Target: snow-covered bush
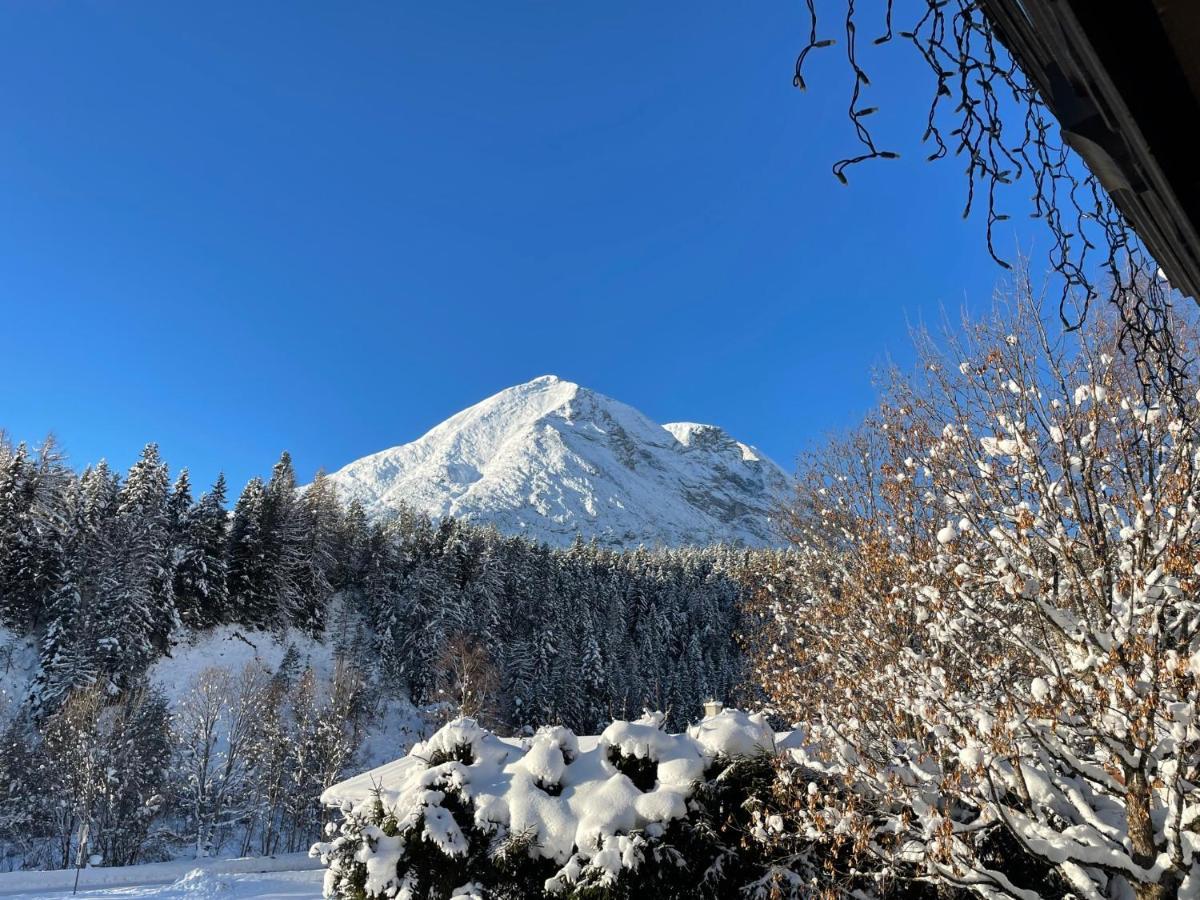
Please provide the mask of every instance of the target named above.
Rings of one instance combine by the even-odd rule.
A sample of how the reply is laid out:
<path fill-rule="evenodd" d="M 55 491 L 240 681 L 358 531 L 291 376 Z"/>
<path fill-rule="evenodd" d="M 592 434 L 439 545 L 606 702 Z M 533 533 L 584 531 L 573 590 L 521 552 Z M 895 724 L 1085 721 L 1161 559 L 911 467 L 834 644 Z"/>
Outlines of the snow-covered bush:
<path fill-rule="evenodd" d="M 328 864 L 327 897 L 478 898 L 610 898 L 799 897 L 815 883 L 822 861 L 818 855 L 790 852 L 776 859 L 777 841 L 767 835 L 779 816 L 767 814 L 778 775 L 775 736 L 762 718 L 729 709 L 678 735 L 663 732 L 661 715 L 614 722 L 598 737 L 579 739 L 563 727 L 544 728 L 528 739 L 499 738 L 468 718 L 451 722 L 402 760 L 329 790 L 327 801 L 342 801 L 343 823 L 330 829 L 331 840 L 312 848 Z"/>
<path fill-rule="evenodd" d="M 808 801 L 796 804 L 787 827 L 847 835 L 860 860 L 896 876 L 961 886 L 985 897 L 1165 898 L 1200 891 L 1200 732 L 1196 697 L 1200 672 L 1200 409 L 1192 398 L 1147 397 L 1132 362 L 1120 354 L 1117 327 L 1094 317 L 1078 341 L 1052 338 L 1026 284 L 1013 303 L 944 350 L 923 339 L 917 375 L 889 377 L 882 405 L 861 430 L 824 448 L 804 463 L 791 523 L 798 552 L 763 586 L 755 611 L 761 623 L 751 643 L 756 680 L 781 715 L 807 723 L 808 739 L 798 759 L 839 787 L 815 787 Z"/>
<path fill-rule="evenodd" d="M 160 821 L 169 779 L 170 748 L 164 695 L 153 686 L 141 685 L 114 702 L 100 686 L 74 693 L 52 716 L 37 724 L 25 709 L 0 727 L 0 868 L 68 867 L 79 858 L 82 833 L 88 832 L 87 855 L 110 865 L 128 865 L 164 859 L 169 842 Z"/>

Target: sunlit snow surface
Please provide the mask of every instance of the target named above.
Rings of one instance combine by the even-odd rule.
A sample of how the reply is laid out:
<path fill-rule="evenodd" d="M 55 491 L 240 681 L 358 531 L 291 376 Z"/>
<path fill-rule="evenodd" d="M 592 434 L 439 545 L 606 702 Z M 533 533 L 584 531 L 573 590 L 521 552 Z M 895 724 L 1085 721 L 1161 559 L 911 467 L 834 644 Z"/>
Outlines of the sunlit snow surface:
<path fill-rule="evenodd" d="M 323 873 L 306 854 L 289 854 L 277 858 L 260 860 L 205 861 L 185 860 L 140 866 L 89 869 L 82 871 L 78 898 L 154 898 L 158 900 L 242 900 L 249 897 L 258 900 L 316 900 L 322 896 Z M 0 898 L 70 898 L 75 872 L 0 873 Z M 255 871 L 273 868 L 278 871 Z"/>
<path fill-rule="evenodd" d="M 503 391 L 451 417 L 415 441 L 359 459 L 329 476 L 345 498 L 357 498 L 373 518 L 386 518 L 405 505 L 438 518 L 449 515 L 494 525 L 505 534 L 523 534 L 558 545 L 569 544 L 577 535 L 613 546 L 696 546 L 723 542 L 756 546 L 780 543 L 770 517 L 787 490 L 787 478 L 777 464 L 715 426 L 686 423 L 658 425 L 632 407 L 554 376 L 545 376 Z"/>

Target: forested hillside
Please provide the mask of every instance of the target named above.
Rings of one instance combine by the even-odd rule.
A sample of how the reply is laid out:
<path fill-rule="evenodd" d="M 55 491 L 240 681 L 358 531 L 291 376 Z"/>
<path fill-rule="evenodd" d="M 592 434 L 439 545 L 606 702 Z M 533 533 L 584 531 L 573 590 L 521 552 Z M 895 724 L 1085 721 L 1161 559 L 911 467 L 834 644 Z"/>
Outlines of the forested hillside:
<path fill-rule="evenodd" d="M 5 445 L 0 451 L 0 621 L 10 638 L 37 654 L 27 680 L 6 680 L 5 759 L 0 768 L 0 839 L 11 864 L 68 865 L 84 820 L 107 835 L 104 861 L 128 863 L 185 849 L 267 852 L 302 847 L 316 836 L 321 814 L 314 801 L 321 789 L 352 767 L 368 721 L 381 706 L 398 701 L 467 712 L 505 732 L 552 722 L 587 732 L 616 716 L 636 715 L 644 706 L 667 711 L 671 723 L 687 722 L 708 696 L 727 697 L 738 683 L 739 576 L 771 553 L 730 549 L 613 551 L 592 545 L 552 548 L 448 519 L 436 524 L 414 513 L 371 525 L 355 503 L 344 508 L 323 476 L 299 492 L 287 453 L 267 481 L 251 480 L 229 512 L 223 479 L 196 498 L 185 469 L 173 478 L 153 444 L 123 478 L 102 462 L 76 474 L 52 443 L 35 450 Z M 171 703 L 147 672 L 169 673 L 181 647 L 217 630 L 252 641 L 298 632 L 329 651 L 331 666 L 313 671 L 295 651 L 277 665 L 185 673 L 193 681 Z M 234 794 L 260 798 L 242 808 Z M 120 777 L 95 778 L 107 767 Z"/>

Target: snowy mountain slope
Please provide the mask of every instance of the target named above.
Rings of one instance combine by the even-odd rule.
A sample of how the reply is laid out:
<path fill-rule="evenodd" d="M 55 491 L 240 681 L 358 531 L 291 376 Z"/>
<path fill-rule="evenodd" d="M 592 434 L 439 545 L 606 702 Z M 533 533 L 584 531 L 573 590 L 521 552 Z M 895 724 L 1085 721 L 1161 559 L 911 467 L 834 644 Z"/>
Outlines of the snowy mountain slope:
<path fill-rule="evenodd" d="M 451 417 L 415 441 L 358 460 L 329 476 L 345 499 L 358 498 L 370 516 L 384 519 L 405 505 L 439 518 L 448 515 L 494 525 L 504 533 L 522 534 L 554 544 L 568 544 L 578 535 L 614 546 L 659 545 L 704 545 L 721 542 L 758 546 L 778 543 L 771 522 L 772 508 L 787 490 L 787 477 L 776 464 L 715 426 L 683 423 L 660 426 L 628 405 L 554 376 L 544 376 L 503 391 Z"/>

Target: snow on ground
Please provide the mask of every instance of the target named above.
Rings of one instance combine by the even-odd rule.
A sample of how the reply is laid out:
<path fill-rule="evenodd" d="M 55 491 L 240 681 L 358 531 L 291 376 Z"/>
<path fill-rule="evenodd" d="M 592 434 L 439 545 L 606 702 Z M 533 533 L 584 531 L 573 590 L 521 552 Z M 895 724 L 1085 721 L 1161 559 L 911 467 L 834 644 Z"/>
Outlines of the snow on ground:
<path fill-rule="evenodd" d="M 37 672 L 38 656 L 36 642 L 29 636 L 19 637 L 7 629 L 0 627 L 0 722 L 7 720 L 15 708 L 24 702 L 28 692 L 28 688 Z"/>
<path fill-rule="evenodd" d="M 185 634 L 184 640 L 171 647 L 170 654 L 159 659 L 151 666 L 149 678 L 164 690 L 172 707 L 188 692 L 196 675 L 209 668 L 221 668 L 236 674 L 247 666 L 256 662 L 272 672 L 276 671 L 291 646 L 298 651 L 300 669 L 312 667 L 320 680 L 327 680 L 334 671 L 334 654 L 330 645 L 291 628 L 281 635 L 225 625 L 206 632 Z"/>
<path fill-rule="evenodd" d="M 323 874 L 318 862 L 302 852 L 273 857 L 225 860 L 184 860 L 135 866 L 85 869 L 80 874 L 78 898 L 151 898 L 162 900 L 238 900 L 245 897 L 260 900 L 316 900 L 321 897 Z M 32 900 L 70 897 L 76 873 L 73 869 L 56 871 L 0 873 L 0 897 Z"/>
<path fill-rule="evenodd" d="M 253 631 L 233 626 L 223 626 L 192 636 L 172 648 L 170 656 L 161 658 L 151 667 L 150 676 L 166 693 L 173 708 L 187 692 L 196 676 L 205 669 L 215 667 L 238 673 L 248 665 L 258 664 L 273 672 L 279 668 L 289 648 L 297 650 L 299 667 L 303 669 L 311 667 L 317 675 L 318 684 L 328 684 L 333 678 L 336 663 L 331 634 L 320 640 L 293 629 L 281 634 Z M 355 766 L 365 769 L 401 755 L 431 730 L 428 718 L 405 698 L 395 698 L 386 701 L 371 719 L 370 729 L 363 737 Z"/>
<path fill-rule="evenodd" d="M 167 655 L 157 660 L 148 671 L 149 679 L 163 690 L 171 707 L 175 708 L 192 687 L 197 676 L 206 669 L 219 668 L 236 675 L 252 664 L 260 665 L 270 672 L 277 671 L 290 647 L 297 651 L 299 669 L 313 668 L 319 684 L 327 684 L 333 677 L 336 660 L 330 636 L 319 640 L 291 628 L 283 633 L 257 631 L 227 625 L 203 632 L 184 632 Z M 370 731 L 365 735 L 357 764 L 359 768 L 368 768 L 396 758 L 429 732 L 429 719 L 404 698 L 389 699 L 372 719 Z M 0 722 L 4 721 L 26 700 L 38 667 L 37 643 L 30 637 L 19 637 L 0 627 Z"/>
<path fill-rule="evenodd" d="M 334 670 L 334 655 L 331 645 L 295 630 L 289 630 L 281 635 L 230 626 L 222 626 L 206 632 L 184 632 L 167 655 L 156 661 L 149 670 L 149 679 L 163 689 L 172 708 L 188 692 L 196 675 L 208 668 L 222 668 L 234 673 L 241 672 L 248 664 L 257 663 L 274 673 L 290 647 L 296 647 L 301 668 L 311 666 L 319 676 L 328 679 Z M 0 628 L 0 720 L 25 701 L 38 668 L 38 648 L 32 636 L 18 637 L 9 630 Z"/>

